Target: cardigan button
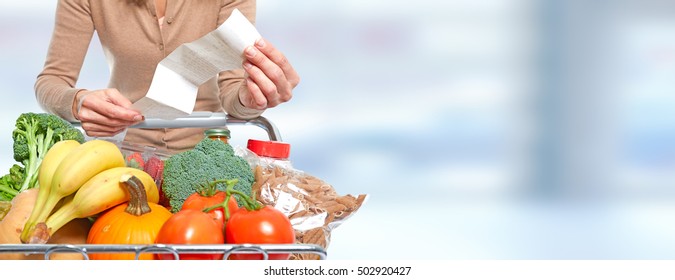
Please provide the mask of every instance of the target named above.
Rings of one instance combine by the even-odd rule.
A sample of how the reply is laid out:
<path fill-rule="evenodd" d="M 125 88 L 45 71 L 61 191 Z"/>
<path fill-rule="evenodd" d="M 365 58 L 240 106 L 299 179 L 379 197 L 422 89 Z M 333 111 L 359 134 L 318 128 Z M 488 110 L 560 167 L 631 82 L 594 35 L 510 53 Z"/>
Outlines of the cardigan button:
<path fill-rule="evenodd" d="M 162 50 L 164 50 L 164 44 L 162 43 L 159 44 L 159 49 Z"/>
<path fill-rule="evenodd" d="M 166 22 L 168 23 L 166 24 L 173 24 L 171 23 L 175 20 L 174 19 L 173 17 L 169 17 Z"/>

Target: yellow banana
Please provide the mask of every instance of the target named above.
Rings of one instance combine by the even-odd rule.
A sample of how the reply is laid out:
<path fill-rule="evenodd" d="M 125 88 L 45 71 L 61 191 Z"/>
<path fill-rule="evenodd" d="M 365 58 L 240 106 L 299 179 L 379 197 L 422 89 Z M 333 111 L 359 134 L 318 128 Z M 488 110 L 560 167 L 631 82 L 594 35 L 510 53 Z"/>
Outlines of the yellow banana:
<path fill-rule="evenodd" d="M 149 174 L 142 170 L 130 167 L 116 167 L 100 172 L 89 180 L 77 190 L 72 200 L 64 203 L 58 210 L 48 217 L 45 223 L 49 234 L 51 235 L 73 219 L 90 217 L 129 200 L 129 196 L 120 180 L 124 174 L 130 174 L 135 176 L 140 179 L 146 191 L 148 202 L 157 203 L 159 200 L 159 191 L 154 180 Z"/>
<path fill-rule="evenodd" d="M 40 168 L 38 172 L 38 176 L 39 186 L 45 186 L 44 190 L 45 189 L 50 190 L 51 181 L 55 171 L 60 163 L 72 150 L 81 145 L 78 141 L 74 140 L 64 140 L 55 143 L 48 151 L 43 160 L 41 164 Z"/>
<path fill-rule="evenodd" d="M 55 143 L 47 152 L 44 157 L 38 171 L 38 182 L 39 188 L 36 200 L 30 216 L 23 228 L 21 236 L 21 240 L 25 242 L 27 241 L 29 231 L 33 228 L 44 203 L 48 197 L 51 189 L 50 185 L 55 171 L 61 161 L 73 150 L 81 144 L 75 140 L 64 140 Z"/>
<path fill-rule="evenodd" d="M 37 217 L 36 222 L 44 222 L 54 209 L 59 200 L 75 192 L 86 182 L 91 178 L 103 171 L 112 168 L 125 166 L 125 162 L 124 157 L 120 149 L 113 143 L 108 141 L 95 139 L 85 142 L 74 149 L 63 159 L 54 172 L 50 186 L 50 193 Z"/>

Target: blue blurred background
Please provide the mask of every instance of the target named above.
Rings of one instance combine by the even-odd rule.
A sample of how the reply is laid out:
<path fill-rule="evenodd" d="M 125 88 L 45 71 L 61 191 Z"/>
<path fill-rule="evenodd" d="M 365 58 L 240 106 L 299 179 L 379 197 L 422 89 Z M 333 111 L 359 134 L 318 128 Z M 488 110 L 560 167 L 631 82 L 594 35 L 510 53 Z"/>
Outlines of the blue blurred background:
<path fill-rule="evenodd" d="M 675 2 L 654 0 L 592 1 L 503 0 L 407 1 L 334 1 L 258 0 L 258 31 L 284 52 L 303 78 L 291 102 L 264 113 L 278 126 L 284 141 L 292 143 L 292 165 L 332 184 L 340 194 L 370 194 L 367 203 L 355 215 L 334 230 L 328 252 L 331 259 L 675 259 L 675 37 Z M 1 1 L 0 6 L 0 112 L 0 170 L 7 170 L 13 163 L 11 148 L 13 122 L 20 112 L 41 110 L 34 99 L 33 82 L 43 63 L 53 24 L 54 1 Z M 108 68 L 95 38 L 77 86 L 102 89 L 107 83 Z M 247 139 L 266 135 L 250 127 L 233 127 L 233 145 L 244 145 Z"/>

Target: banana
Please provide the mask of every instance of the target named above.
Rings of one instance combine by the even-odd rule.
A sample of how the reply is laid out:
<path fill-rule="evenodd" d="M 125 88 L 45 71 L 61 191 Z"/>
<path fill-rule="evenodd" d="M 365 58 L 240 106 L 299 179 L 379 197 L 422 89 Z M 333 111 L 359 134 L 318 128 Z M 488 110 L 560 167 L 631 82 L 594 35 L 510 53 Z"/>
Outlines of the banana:
<path fill-rule="evenodd" d="M 38 171 L 38 183 L 39 187 L 36 201 L 32 210 L 31 214 L 26 222 L 21 235 L 21 240 L 25 242 L 27 240 L 29 231 L 34 228 L 35 222 L 51 190 L 50 186 L 55 171 L 61 161 L 73 150 L 81 144 L 75 140 L 64 140 L 55 143 L 47 152 L 44 157 Z"/>
<path fill-rule="evenodd" d="M 46 219 L 45 225 L 50 235 L 72 220 L 78 218 L 84 218 L 93 216 L 113 207 L 129 200 L 129 195 L 120 181 L 123 175 L 130 174 L 135 176 L 140 179 L 146 191 L 148 202 L 157 203 L 159 200 L 159 191 L 154 180 L 149 174 L 142 170 L 130 167 L 116 167 L 105 170 L 99 173 L 90 179 L 76 191 L 72 201 L 67 202 Z"/>
<path fill-rule="evenodd" d="M 38 172 L 38 178 L 39 186 L 45 186 L 44 189 L 49 190 L 54 173 L 60 163 L 72 150 L 81 145 L 78 141 L 74 140 L 64 140 L 55 143 L 48 151 L 43 160 L 41 164 L 40 168 Z"/>
<path fill-rule="evenodd" d="M 95 139 L 86 142 L 73 149 L 59 164 L 55 170 L 50 185 L 50 193 L 37 217 L 36 222 L 44 222 L 55 207 L 59 200 L 75 192 L 87 181 L 99 173 L 105 170 L 116 167 L 122 167 L 126 165 L 124 157 L 120 149 L 113 143 L 108 141 Z"/>

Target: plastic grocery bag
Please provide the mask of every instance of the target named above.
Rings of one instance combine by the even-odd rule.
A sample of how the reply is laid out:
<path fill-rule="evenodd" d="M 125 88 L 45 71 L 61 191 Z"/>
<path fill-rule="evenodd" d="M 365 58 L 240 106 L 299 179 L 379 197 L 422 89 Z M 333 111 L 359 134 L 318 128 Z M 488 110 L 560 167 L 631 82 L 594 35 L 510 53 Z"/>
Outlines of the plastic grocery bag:
<path fill-rule="evenodd" d="M 258 201 L 266 205 L 270 205 L 287 215 L 295 231 L 296 243 L 303 244 L 315 244 L 327 249 L 330 243 L 331 231 L 336 228 L 357 212 L 360 207 L 366 202 L 368 195 L 364 194 L 354 195 L 340 195 L 332 185 L 301 170 L 294 168 L 289 160 L 281 160 L 259 156 L 247 149 L 238 148 L 236 152 L 250 163 L 254 170 L 255 180 L 253 187 L 253 194 Z M 319 259 L 315 254 L 309 253 L 305 254 L 294 254 L 290 257 L 297 260 Z"/>

